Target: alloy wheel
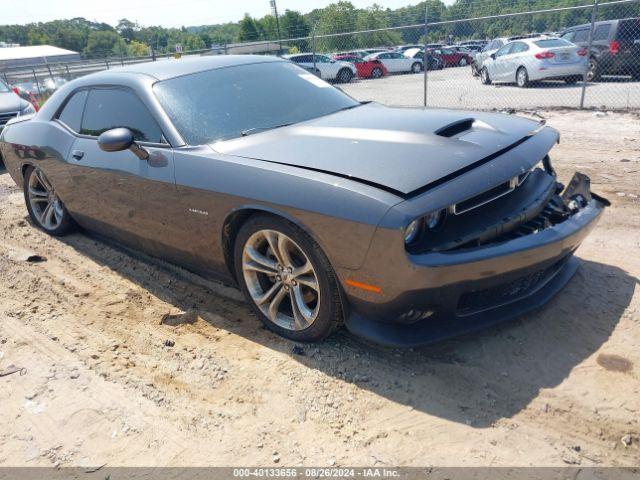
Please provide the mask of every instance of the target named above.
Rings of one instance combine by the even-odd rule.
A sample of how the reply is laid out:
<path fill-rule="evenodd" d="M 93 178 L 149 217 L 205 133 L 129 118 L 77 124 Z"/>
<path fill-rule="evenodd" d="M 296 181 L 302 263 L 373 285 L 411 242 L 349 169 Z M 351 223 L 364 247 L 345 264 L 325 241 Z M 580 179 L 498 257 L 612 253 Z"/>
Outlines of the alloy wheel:
<path fill-rule="evenodd" d="M 461 58 L 459 62 L 459 66 L 463 67 L 467 65 L 467 60 L 465 58 Z"/>
<path fill-rule="evenodd" d="M 30 206 L 37 220 L 44 229 L 49 230 L 54 230 L 60 226 L 64 217 L 64 211 L 63 206 L 53 187 L 40 169 L 35 169 L 29 177 L 27 193 Z"/>
<path fill-rule="evenodd" d="M 244 245 L 242 256 L 242 271 L 247 288 L 253 302 L 267 318 L 280 327 L 292 331 L 300 331 L 309 328 L 316 320 L 320 306 L 320 286 L 317 275 L 310 260 L 300 247 L 288 236 L 275 230 L 259 230 L 252 234 Z"/>
<path fill-rule="evenodd" d="M 382 70 L 379 68 L 377 67 L 373 69 L 372 73 L 372 77 L 375 78 L 380 78 L 382 75 Z"/>
<path fill-rule="evenodd" d="M 412 72 L 415 73 L 419 73 L 421 70 L 421 65 L 417 62 L 412 65 Z"/>

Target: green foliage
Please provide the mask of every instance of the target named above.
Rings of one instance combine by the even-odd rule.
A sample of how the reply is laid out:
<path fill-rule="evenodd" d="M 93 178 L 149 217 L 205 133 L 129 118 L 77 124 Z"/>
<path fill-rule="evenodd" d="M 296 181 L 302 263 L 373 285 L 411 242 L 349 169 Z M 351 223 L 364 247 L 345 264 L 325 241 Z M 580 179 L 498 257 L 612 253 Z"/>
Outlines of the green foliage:
<path fill-rule="evenodd" d="M 315 27 L 315 35 L 321 35 L 413 25 L 417 27 L 357 34 L 348 34 L 316 39 L 317 50 L 330 52 L 369 47 L 421 42 L 425 41 L 423 24 L 427 8 L 429 22 L 469 19 L 500 14 L 588 4 L 592 0 L 457 0 L 447 7 L 442 0 L 428 0 L 393 10 L 375 4 L 365 9 L 356 8 L 350 1 L 340 0 L 305 14 L 287 9 L 279 18 L 279 30 L 274 16 L 268 15 L 256 20 L 247 13 L 240 22 L 215 25 L 168 28 L 157 26 L 142 26 L 125 18 L 120 20 L 116 27 L 82 18 L 33 23 L 25 25 L 0 25 L 0 41 L 30 45 L 50 44 L 94 57 L 133 55 L 146 55 L 150 46 L 157 54 L 173 53 L 177 44 L 181 44 L 184 51 L 206 49 L 212 46 L 244 41 L 283 40 L 311 36 Z M 427 38 L 430 42 L 497 37 L 532 32 L 560 31 L 565 27 L 589 22 L 591 9 L 581 9 L 546 14 L 526 15 L 498 19 L 465 21 L 447 24 L 433 25 L 428 29 Z M 597 16 L 599 20 L 640 16 L 640 2 L 600 7 Z M 302 52 L 311 50 L 311 40 L 283 41 L 283 48 Z"/>

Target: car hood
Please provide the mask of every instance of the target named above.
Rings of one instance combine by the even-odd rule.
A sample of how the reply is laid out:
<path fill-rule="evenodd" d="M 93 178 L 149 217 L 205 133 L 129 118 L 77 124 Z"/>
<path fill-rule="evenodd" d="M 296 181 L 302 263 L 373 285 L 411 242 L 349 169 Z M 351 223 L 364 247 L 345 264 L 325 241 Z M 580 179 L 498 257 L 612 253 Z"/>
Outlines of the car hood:
<path fill-rule="evenodd" d="M 358 107 L 304 122 L 236 139 L 216 143 L 211 146 L 220 153 L 299 167 L 329 173 L 374 185 L 402 195 L 406 195 L 485 160 L 520 143 L 542 126 L 540 122 L 509 115 L 464 111 L 411 108 L 391 108 L 376 104 L 365 104 Z"/>
<path fill-rule="evenodd" d="M 7 112 L 13 112 L 21 110 L 22 106 L 22 102 L 20 98 L 13 92 L 4 92 L 0 94 L 0 114 Z"/>

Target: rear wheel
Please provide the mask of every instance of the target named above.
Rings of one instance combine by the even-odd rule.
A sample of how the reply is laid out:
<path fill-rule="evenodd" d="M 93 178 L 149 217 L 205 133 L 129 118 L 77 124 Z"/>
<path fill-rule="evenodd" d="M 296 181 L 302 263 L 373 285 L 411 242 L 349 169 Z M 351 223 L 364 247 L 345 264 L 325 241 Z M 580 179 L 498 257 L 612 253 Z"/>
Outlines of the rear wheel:
<path fill-rule="evenodd" d="M 352 71 L 346 68 L 342 68 L 338 73 L 337 78 L 340 83 L 348 83 L 352 80 L 353 75 Z"/>
<path fill-rule="evenodd" d="M 481 84 L 489 85 L 491 84 L 491 80 L 489 74 L 489 73 L 486 67 L 483 67 L 480 73 Z"/>
<path fill-rule="evenodd" d="M 414 73 L 420 73 L 422 70 L 422 64 L 419 62 L 414 62 L 411 67 L 411 71 Z"/>
<path fill-rule="evenodd" d="M 528 73 L 525 67 L 521 67 L 517 70 L 516 75 L 516 82 L 519 88 L 527 88 L 530 84 Z"/>
<path fill-rule="evenodd" d="M 472 76 L 477 77 L 481 74 L 480 73 L 477 68 L 477 66 L 474 61 L 471 64 L 471 70 Z"/>
<path fill-rule="evenodd" d="M 267 327 L 282 336 L 297 341 L 319 341 L 326 337 L 341 325 L 343 316 L 338 284 L 335 274 L 328 260 L 317 244 L 305 233 L 295 225 L 281 218 L 263 215 L 250 218 L 240 229 L 234 248 L 236 276 L 243 292 L 257 315 Z"/>
<path fill-rule="evenodd" d="M 73 221 L 61 200 L 59 198 L 52 184 L 41 170 L 30 166 L 26 170 L 24 176 L 24 196 L 28 212 L 33 222 L 39 227 L 48 233 L 55 236 L 62 236 L 69 232 L 73 226 Z"/>
<path fill-rule="evenodd" d="M 376 67 L 372 70 L 371 75 L 371 77 L 374 78 L 380 78 L 383 76 L 383 72 L 381 68 L 377 67 Z"/>
<path fill-rule="evenodd" d="M 588 67 L 587 78 L 588 81 L 600 81 L 602 73 L 601 72 L 601 68 L 598 61 L 592 57 L 589 61 Z"/>
<path fill-rule="evenodd" d="M 466 66 L 468 63 L 466 59 L 464 57 L 459 60 L 458 65 L 462 67 Z"/>

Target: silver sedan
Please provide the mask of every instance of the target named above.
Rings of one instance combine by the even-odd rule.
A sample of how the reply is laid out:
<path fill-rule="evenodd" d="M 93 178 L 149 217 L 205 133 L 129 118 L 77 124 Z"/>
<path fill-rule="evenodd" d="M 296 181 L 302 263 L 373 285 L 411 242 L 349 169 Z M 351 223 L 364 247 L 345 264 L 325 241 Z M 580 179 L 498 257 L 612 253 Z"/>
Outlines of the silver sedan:
<path fill-rule="evenodd" d="M 583 75 L 587 66 L 587 53 L 585 49 L 563 39 L 555 38 L 534 38 L 513 41 L 505 45 L 486 59 L 480 73 L 482 84 L 501 83 L 515 83 L 520 87 L 525 88 L 533 81 L 556 79 L 564 80 L 568 84 L 576 83 Z"/>

